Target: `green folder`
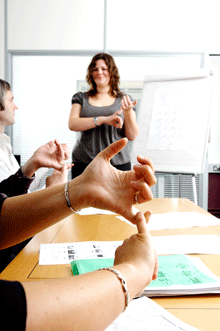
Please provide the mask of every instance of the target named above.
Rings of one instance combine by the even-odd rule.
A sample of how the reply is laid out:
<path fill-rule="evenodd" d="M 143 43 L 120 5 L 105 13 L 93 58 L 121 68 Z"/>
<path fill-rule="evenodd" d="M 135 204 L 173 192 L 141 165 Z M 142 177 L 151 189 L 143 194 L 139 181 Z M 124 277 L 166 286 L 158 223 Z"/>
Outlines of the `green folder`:
<path fill-rule="evenodd" d="M 71 261 L 71 267 L 73 275 L 77 275 L 86 273 L 97 270 L 103 268 L 113 267 L 114 259 L 112 258 L 108 258 L 110 259 L 89 259 L 75 260 Z"/>

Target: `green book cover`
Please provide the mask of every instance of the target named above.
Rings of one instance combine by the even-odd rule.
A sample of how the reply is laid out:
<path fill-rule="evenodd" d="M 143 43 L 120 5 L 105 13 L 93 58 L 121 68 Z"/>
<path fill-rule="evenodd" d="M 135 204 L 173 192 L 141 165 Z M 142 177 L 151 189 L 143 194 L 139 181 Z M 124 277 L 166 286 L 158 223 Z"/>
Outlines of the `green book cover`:
<path fill-rule="evenodd" d="M 71 267 L 73 275 L 78 275 L 86 273 L 97 270 L 102 268 L 111 267 L 112 267 L 114 262 L 114 258 L 111 258 L 107 259 L 89 259 L 75 260 L 71 261 Z"/>
<path fill-rule="evenodd" d="M 167 256 L 158 256 L 159 265 L 159 269 L 158 276 L 156 280 L 152 281 L 148 288 L 155 287 L 170 287 L 178 285 L 183 286 L 191 286 L 199 284 L 205 284 L 218 282 L 212 278 L 205 274 L 194 265 L 194 263 L 189 260 L 186 256 L 182 255 L 169 255 Z"/>

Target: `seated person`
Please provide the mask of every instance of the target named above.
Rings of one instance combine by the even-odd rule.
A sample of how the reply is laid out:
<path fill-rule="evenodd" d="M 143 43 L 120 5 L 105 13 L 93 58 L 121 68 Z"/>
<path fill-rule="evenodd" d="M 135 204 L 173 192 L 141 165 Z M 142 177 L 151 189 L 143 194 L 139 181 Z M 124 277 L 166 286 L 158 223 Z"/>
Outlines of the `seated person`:
<path fill-rule="evenodd" d="M 37 149 L 31 158 L 25 163 L 23 167 L 19 168 L 15 175 L 11 175 L 7 180 L 3 180 L 0 184 L 0 192 L 3 192 L 9 197 L 15 196 L 27 193 L 28 189 L 35 178 L 34 174 L 37 169 L 42 166 L 52 167 L 55 169 L 52 175 L 47 177 L 46 182 L 47 187 L 59 184 L 60 183 L 64 183 L 67 181 L 67 177 L 68 171 L 71 165 L 64 165 L 65 154 L 61 144 L 55 140 L 56 141 L 51 141 Z M 26 244 L 28 243 L 29 239 L 28 239 L 23 242 L 8 248 L 4 250 L 0 251 L 0 272 L 7 266 Z M 15 218 L 15 225 L 17 221 Z"/>
<path fill-rule="evenodd" d="M 2 317 L 1 324 L 7 326 L 8 330 L 87 330 L 105 330 L 127 306 L 132 299 L 142 293 L 144 289 L 157 275 L 158 265 L 156 256 L 144 216 L 140 211 L 136 215 L 132 207 L 135 202 L 141 203 L 152 199 L 152 194 L 150 188 L 156 181 L 151 161 L 142 157 L 138 157 L 139 164 L 134 166 L 131 171 L 121 171 L 111 166 L 110 161 L 127 143 L 128 139 L 124 138 L 112 144 L 100 153 L 95 158 L 80 176 L 65 184 L 57 185 L 25 195 L 7 198 L 3 191 L 0 196 L 2 205 L 0 216 L 0 249 L 4 249 L 30 237 L 64 218 L 69 216 L 74 211 L 88 207 L 107 209 L 120 214 L 137 225 L 138 233 L 125 240 L 123 244 L 116 250 L 113 269 L 101 270 L 77 276 L 56 280 L 46 280 L 30 282 L 16 282 L 0 281 L 0 306 Z M 149 218 L 150 213 L 146 213 L 146 217 Z M 18 220 L 15 225 L 14 219 Z"/>
<path fill-rule="evenodd" d="M 18 171 L 19 165 L 17 161 L 12 152 L 12 148 L 11 144 L 10 139 L 4 132 L 6 127 L 15 123 L 15 110 L 18 109 L 14 101 L 14 98 L 11 89 L 10 84 L 4 80 L 0 79 L 0 182 L 8 177 Z M 35 172 L 35 177 L 30 186 L 28 191 L 32 192 L 38 188 L 41 180 L 48 170 L 49 167 L 53 167 L 52 162 L 47 162 L 43 159 L 38 158 L 38 162 L 34 162 L 33 157 L 29 159 L 27 166 L 23 166 L 23 174 L 30 177 L 30 171 L 33 175 Z M 65 160 L 69 158 L 69 152 L 66 144 L 63 144 L 62 147 L 64 151 L 64 158 Z M 49 144 L 54 144 L 54 142 L 50 142 Z"/>

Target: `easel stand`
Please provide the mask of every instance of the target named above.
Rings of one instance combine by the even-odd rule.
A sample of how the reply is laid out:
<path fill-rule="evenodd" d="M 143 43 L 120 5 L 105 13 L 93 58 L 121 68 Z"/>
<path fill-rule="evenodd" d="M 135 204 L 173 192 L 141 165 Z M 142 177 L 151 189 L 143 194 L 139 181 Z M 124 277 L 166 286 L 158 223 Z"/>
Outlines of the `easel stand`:
<path fill-rule="evenodd" d="M 192 184 L 193 188 L 194 202 L 197 206 L 198 203 L 197 202 L 197 196 L 196 181 L 196 177 L 195 176 L 197 175 L 193 174 L 192 177 Z"/>

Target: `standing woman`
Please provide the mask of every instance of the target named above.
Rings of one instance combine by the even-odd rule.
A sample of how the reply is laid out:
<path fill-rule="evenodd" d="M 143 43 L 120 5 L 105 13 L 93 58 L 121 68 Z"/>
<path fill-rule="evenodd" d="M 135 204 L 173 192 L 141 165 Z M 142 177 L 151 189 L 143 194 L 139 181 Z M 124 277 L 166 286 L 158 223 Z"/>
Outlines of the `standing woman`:
<path fill-rule="evenodd" d="M 78 132 L 82 133 L 73 149 L 72 158 L 74 165 L 72 169 L 72 179 L 81 174 L 87 166 L 95 157 L 100 151 L 104 149 L 113 142 L 125 137 L 132 141 L 137 137 L 139 130 L 136 120 L 135 107 L 137 100 L 133 101 L 129 95 L 123 95 L 119 88 L 119 81 L 120 77 L 114 60 L 111 55 L 104 53 L 99 53 L 93 57 L 87 71 L 86 81 L 90 85 L 90 89 L 87 93 L 79 92 L 73 95 L 72 100 L 72 106 L 69 118 L 69 129 Z M 111 162 L 113 166 L 120 170 L 131 170 L 130 153 L 128 144 L 124 149 L 112 158 Z"/>

